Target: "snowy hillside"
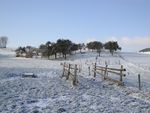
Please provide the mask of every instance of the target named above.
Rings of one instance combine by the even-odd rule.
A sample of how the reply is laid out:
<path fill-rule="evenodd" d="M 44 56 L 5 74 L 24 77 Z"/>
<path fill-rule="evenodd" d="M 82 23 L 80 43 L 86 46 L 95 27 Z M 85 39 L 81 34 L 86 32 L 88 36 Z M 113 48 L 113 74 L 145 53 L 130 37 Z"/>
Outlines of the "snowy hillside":
<path fill-rule="evenodd" d="M 150 50 L 149 52 L 140 52 L 143 54 L 150 54 Z"/>
<path fill-rule="evenodd" d="M 138 52 L 145 54 L 150 54 L 150 48 L 146 48 L 141 50 Z"/>
<path fill-rule="evenodd" d="M 101 75 L 98 75 L 94 82 L 93 77 L 93 72 L 89 75 L 88 67 L 92 68 L 92 64 L 97 61 L 96 60 L 97 53 L 87 52 L 84 54 L 77 54 L 74 56 L 70 56 L 65 62 L 68 62 L 81 65 L 82 70 L 78 75 L 79 82 L 78 86 L 72 87 L 71 82 L 60 78 L 62 74 L 62 67 L 63 66 L 59 65 L 65 61 L 61 61 L 36 59 L 15 58 L 13 52 L 7 52 L 7 55 L 3 50 L 2 53 L 0 49 L 0 106 L 0 112 L 5 113 L 64 113 L 102 113 L 100 112 L 107 113 L 150 113 L 150 64 L 150 55 L 139 54 L 135 53 L 119 53 L 112 56 L 108 53 L 103 52 L 101 56 L 102 57 L 98 57 L 97 62 L 98 65 L 104 65 L 107 61 L 108 66 L 115 67 L 120 67 L 122 64 L 126 69 L 126 77 L 122 79 L 124 80 L 125 86 L 119 86 L 113 82 L 101 80 Z M 27 72 L 33 73 L 39 77 L 37 78 L 22 78 L 21 74 Z M 138 90 L 137 75 L 141 73 L 142 87 L 141 91 Z M 9 57 L 1 57 L 5 55 Z"/>
<path fill-rule="evenodd" d="M 0 48 L 0 58 L 4 57 L 15 56 L 15 52 L 14 49 L 6 48 Z"/>

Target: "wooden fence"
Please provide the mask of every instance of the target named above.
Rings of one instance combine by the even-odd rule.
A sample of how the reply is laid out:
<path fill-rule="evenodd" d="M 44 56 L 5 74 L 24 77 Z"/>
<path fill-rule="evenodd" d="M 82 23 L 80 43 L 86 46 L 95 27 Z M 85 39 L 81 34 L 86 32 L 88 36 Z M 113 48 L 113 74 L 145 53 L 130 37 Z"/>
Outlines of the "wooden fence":
<path fill-rule="evenodd" d="M 76 64 L 73 64 L 63 63 L 63 71 L 62 78 L 65 77 L 66 77 L 66 80 L 71 80 L 73 86 L 77 85 L 78 81 L 77 76 L 77 71 L 80 69 L 78 69 Z"/>
<path fill-rule="evenodd" d="M 113 68 L 109 68 L 107 64 L 105 67 L 101 66 L 97 66 L 96 63 L 95 63 L 93 67 L 93 70 L 92 70 L 94 73 L 94 78 L 95 78 L 97 73 L 101 75 L 102 75 L 103 79 L 106 80 L 106 79 L 112 81 L 116 83 L 118 83 L 118 85 L 123 85 L 123 77 L 127 76 L 123 73 L 127 70 L 123 68 L 123 66 L 122 64 L 120 69 Z M 107 75 L 110 73 L 112 73 L 120 76 L 120 79 L 118 80 L 116 80 L 112 78 L 109 76 Z"/>

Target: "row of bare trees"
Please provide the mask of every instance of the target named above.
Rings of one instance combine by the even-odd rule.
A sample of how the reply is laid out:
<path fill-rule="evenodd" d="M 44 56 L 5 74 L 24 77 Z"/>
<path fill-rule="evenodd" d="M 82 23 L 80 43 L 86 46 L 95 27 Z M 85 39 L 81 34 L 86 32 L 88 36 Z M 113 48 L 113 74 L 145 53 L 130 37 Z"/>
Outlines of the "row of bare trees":
<path fill-rule="evenodd" d="M 97 50 L 97 51 L 99 54 L 100 57 L 101 50 L 104 48 L 109 50 L 112 55 L 113 55 L 114 51 L 121 50 L 121 47 L 119 47 L 118 43 L 114 41 L 105 42 L 107 43 L 103 44 L 102 42 L 96 41 L 91 42 L 87 43 L 86 47 L 82 42 L 82 44 L 76 44 L 71 41 L 72 40 L 64 39 L 59 39 L 55 42 L 51 42 L 49 41 L 44 44 L 42 44 L 38 47 L 40 48 L 35 48 L 30 46 L 24 47 L 19 47 L 16 51 L 16 56 L 19 57 L 21 56 L 29 58 L 27 57 L 33 57 L 35 54 L 36 56 L 41 55 L 43 57 L 47 57 L 49 60 L 51 56 L 54 56 L 55 59 L 62 57 L 66 59 L 68 55 L 73 55 L 71 54 L 76 53 L 77 50 L 80 50 L 80 53 L 83 48 L 87 47 L 88 49 Z"/>
<path fill-rule="evenodd" d="M 67 39 L 58 39 L 57 42 L 51 42 L 49 41 L 44 44 L 42 44 L 38 47 L 40 48 L 36 48 L 29 46 L 25 47 L 20 47 L 17 49 L 16 50 L 16 56 L 18 57 L 22 56 L 20 57 L 33 57 L 33 55 L 37 55 L 41 54 L 42 57 L 47 57 L 49 60 L 52 55 L 53 57 L 54 55 L 55 59 L 59 57 L 64 57 L 66 60 L 68 54 L 69 55 L 73 54 L 73 51 L 75 54 L 77 50 L 80 50 L 80 53 L 82 48 L 83 48 L 84 44 L 76 44 L 71 41 Z M 27 50 L 28 48 L 28 52 Z M 29 48 L 30 47 L 30 50 Z"/>

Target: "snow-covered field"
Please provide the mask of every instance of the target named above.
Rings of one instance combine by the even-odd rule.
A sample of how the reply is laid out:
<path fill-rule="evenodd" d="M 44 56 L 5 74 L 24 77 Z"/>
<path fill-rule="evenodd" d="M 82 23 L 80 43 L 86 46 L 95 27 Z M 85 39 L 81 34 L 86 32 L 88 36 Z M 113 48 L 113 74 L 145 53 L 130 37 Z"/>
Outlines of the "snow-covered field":
<path fill-rule="evenodd" d="M 126 77 L 124 78 L 125 86 L 118 86 L 117 84 L 107 81 L 103 81 L 100 75 L 97 75 L 95 82 L 93 79 L 93 74 L 92 71 L 90 76 L 89 74 L 88 67 L 92 67 L 92 63 L 96 62 L 96 53 L 87 52 L 84 54 L 77 54 L 74 56 L 70 56 L 66 62 L 74 63 L 75 64 L 79 64 L 82 68 L 81 72 L 77 74 L 79 75 L 79 82 L 78 86 L 72 87 L 71 82 L 60 78 L 62 74 L 62 66 L 59 64 L 65 62 L 61 60 L 57 61 L 53 60 L 33 59 L 19 58 L 15 58 L 14 52 L 10 51 L 6 51 L 0 50 L 0 112 L 3 113 L 63 113 L 102 113 L 100 112 L 109 113 L 150 113 L 150 63 L 150 55 L 141 54 L 135 53 L 119 53 L 112 56 L 108 53 L 102 53 L 101 57 L 98 57 L 97 62 L 98 65 L 104 65 L 106 61 L 110 67 L 119 67 L 123 64 L 126 69 Z M 37 78 L 22 78 L 22 73 L 28 72 L 33 73 L 39 77 Z M 138 90 L 137 75 L 141 73 L 142 91 Z"/>

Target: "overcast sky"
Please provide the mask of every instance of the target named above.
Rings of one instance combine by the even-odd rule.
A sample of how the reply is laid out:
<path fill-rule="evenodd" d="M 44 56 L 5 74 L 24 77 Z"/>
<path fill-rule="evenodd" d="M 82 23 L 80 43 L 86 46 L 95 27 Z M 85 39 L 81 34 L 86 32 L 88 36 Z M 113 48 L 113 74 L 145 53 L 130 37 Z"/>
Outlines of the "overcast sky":
<path fill-rule="evenodd" d="M 59 38 L 69 39 L 76 43 L 81 42 L 87 42 L 97 40 L 103 42 L 110 40 L 117 40 L 124 51 L 137 51 L 141 49 L 146 47 L 150 47 L 150 0 L 0 0 L 0 36 L 6 36 L 9 38 L 8 47 L 16 47 L 21 46 L 32 45 L 38 47 L 41 43 L 45 43 L 46 41 L 50 41 L 55 42 Z"/>

